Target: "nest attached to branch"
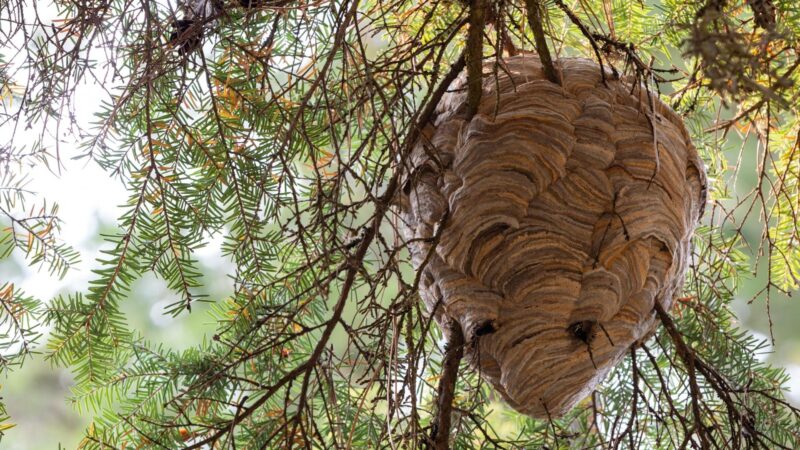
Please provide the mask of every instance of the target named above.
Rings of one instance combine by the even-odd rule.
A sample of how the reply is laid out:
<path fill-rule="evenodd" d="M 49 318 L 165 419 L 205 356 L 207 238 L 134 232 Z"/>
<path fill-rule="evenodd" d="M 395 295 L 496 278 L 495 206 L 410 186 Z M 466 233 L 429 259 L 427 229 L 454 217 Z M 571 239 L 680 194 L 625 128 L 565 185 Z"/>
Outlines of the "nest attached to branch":
<path fill-rule="evenodd" d="M 449 318 L 459 322 L 466 340 L 465 357 L 514 409 L 535 417 L 559 417 L 588 395 L 633 346 L 649 336 L 656 328 L 654 301 L 668 310 L 681 289 L 690 254 L 690 240 L 704 206 L 706 191 L 704 167 L 679 116 L 639 85 L 607 76 L 604 84 L 597 63 L 583 59 L 562 59 L 556 62 L 562 77 L 562 86 L 546 81 L 539 58 L 529 54 L 507 58 L 496 74 L 485 74 L 479 112 L 470 120 L 464 120 L 466 75 L 461 74 L 438 105 L 436 119 L 426 129 L 409 158 L 400 206 L 404 237 L 410 240 L 412 262 L 421 272 L 420 295 L 441 327 Z"/>

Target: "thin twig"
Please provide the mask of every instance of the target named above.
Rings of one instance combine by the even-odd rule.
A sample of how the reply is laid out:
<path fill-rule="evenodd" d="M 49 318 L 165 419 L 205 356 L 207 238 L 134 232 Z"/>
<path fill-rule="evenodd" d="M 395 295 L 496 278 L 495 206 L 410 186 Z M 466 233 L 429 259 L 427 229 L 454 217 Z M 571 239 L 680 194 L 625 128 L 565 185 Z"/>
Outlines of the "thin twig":
<path fill-rule="evenodd" d="M 599 66 L 600 66 L 601 78 L 604 84 L 606 84 L 606 75 L 602 55 L 601 57 L 600 49 L 596 41 L 594 36 L 571 9 L 561 0 L 555 0 L 556 5 L 565 13 L 572 23 L 578 27 L 581 32 L 588 40 L 597 58 Z M 613 65 L 611 70 L 614 70 Z"/>

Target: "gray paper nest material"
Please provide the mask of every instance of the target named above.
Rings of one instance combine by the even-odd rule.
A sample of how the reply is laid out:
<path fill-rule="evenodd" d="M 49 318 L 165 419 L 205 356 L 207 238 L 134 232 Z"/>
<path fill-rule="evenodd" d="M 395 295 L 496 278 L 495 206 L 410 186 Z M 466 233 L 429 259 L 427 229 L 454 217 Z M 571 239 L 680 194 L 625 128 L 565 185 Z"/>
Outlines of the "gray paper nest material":
<path fill-rule="evenodd" d="M 446 315 L 460 322 L 467 344 L 465 358 L 487 379 L 514 409 L 535 417 L 560 416 L 588 395 L 635 343 L 649 336 L 655 328 L 654 301 L 668 310 L 681 289 L 690 253 L 690 240 L 705 204 L 705 171 L 680 117 L 667 106 L 626 81 L 609 79 L 604 86 L 597 63 L 582 59 L 562 59 L 557 62 L 563 81 L 562 87 L 545 80 L 537 57 L 522 55 L 506 59 L 507 67 L 494 74 L 485 73 L 483 96 L 478 114 L 467 122 L 459 113 L 465 101 L 465 75 L 461 75 L 438 105 L 436 122 L 428 127 L 408 160 L 400 208 L 403 233 L 410 243 L 413 265 L 422 269 L 420 295 L 441 326 Z M 436 249 L 429 255 L 431 239 L 445 223 Z M 648 116 L 654 103 L 655 138 Z"/>

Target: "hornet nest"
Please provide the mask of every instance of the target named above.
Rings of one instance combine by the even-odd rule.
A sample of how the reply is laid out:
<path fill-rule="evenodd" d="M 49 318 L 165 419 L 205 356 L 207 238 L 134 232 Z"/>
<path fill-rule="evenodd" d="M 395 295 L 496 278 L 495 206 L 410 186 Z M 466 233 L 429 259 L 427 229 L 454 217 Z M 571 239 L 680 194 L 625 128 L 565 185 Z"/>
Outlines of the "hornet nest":
<path fill-rule="evenodd" d="M 482 100 L 477 114 L 469 120 L 462 114 L 466 107 L 465 73 L 455 80 L 437 106 L 436 116 L 406 160 L 400 209 L 403 234 L 408 238 L 413 265 L 421 271 L 420 296 L 441 326 L 450 318 L 459 322 L 466 340 L 465 356 L 515 410 L 536 417 L 559 417 L 588 395 L 628 351 L 655 331 L 654 301 L 668 311 L 681 289 L 690 254 L 690 239 L 705 205 L 706 183 L 704 167 L 679 116 L 636 82 L 607 75 L 604 83 L 597 63 L 583 59 L 559 59 L 561 86 L 546 80 L 538 56 L 527 54 L 507 58 L 495 77 L 485 69 Z"/>

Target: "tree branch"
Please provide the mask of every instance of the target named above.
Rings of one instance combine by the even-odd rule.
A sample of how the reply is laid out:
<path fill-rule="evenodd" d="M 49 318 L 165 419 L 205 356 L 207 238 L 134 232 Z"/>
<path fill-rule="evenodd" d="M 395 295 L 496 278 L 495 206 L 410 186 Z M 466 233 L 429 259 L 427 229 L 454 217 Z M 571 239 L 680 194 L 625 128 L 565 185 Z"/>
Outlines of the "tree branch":
<path fill-rule="evenodd" d="M 385 193 L 375 200 L 375 209 L 370 226 L 366 228 L 364 234 L 353 255 L 346 262 L 347 272 L 331 318 L 325 322 L 325 327 L 311 356 L 304 362 L 287 373 L 278 381 L 266 389 L 264 394 L 247 407 L 237 409 L 237 414 L 230 420 L 210 435 L 186 448 L 187 450 L 196 449 L 216 442 L 237 425 L 249 417 L 268 401 L 282 387 L 311 370 L 316 366 L 331 335 L 343 312 L 357 273 L 361 266 L 371 243 L 378 233 L 382 222 L 394 197 L 399 185 L 400 170 L 397 170 L 390 179 Z M 403 154 L 407 154 L 416 143 L 422 129 L 433 117 L 437 105 L 449 86 L 466 64 L 463 54 L 453 65 L 434 91 L 403 142 Z M 460 339 L 463 345 L 463 334 Z M 458 332 L 462 333 L 459 326 Z"/>
<path fill-rule="evenodd" d="M 464 342 L 463 332 L 459 323 L 453 319 L 449 319 L 447 325 L 447 334 L 448 340 L 446 344 L 441 376 L 438 387 L 438 401 L 437 412 L 431 433 L 431 448 L 438 450 L 449 450 L 449 440 L 452 410 L 459 365 L 463 356 Z"/>
<path fill-rule="evenodd" d="M 536 50 L 543 65 L 545 75 L 549 81 L 556 84 L 560 84 L 560 78 L 552 60 L 546 40 L 542 23 L 541 6 L 539 0 L 526 0 L 527 18 L 534 35 Z"/>
<path fill-rule="evenodd" d="M 486 0 L 470 0 L 469 22 L 470 26 L 468 31 L 466 52 L 467 58 L 467 83 L 468 87 L 467 108 L 467 117 L 470 118 L 477 112 L 480 102 L 482 94 L 482 78 L 483 35 L 486 22 Z"/>

